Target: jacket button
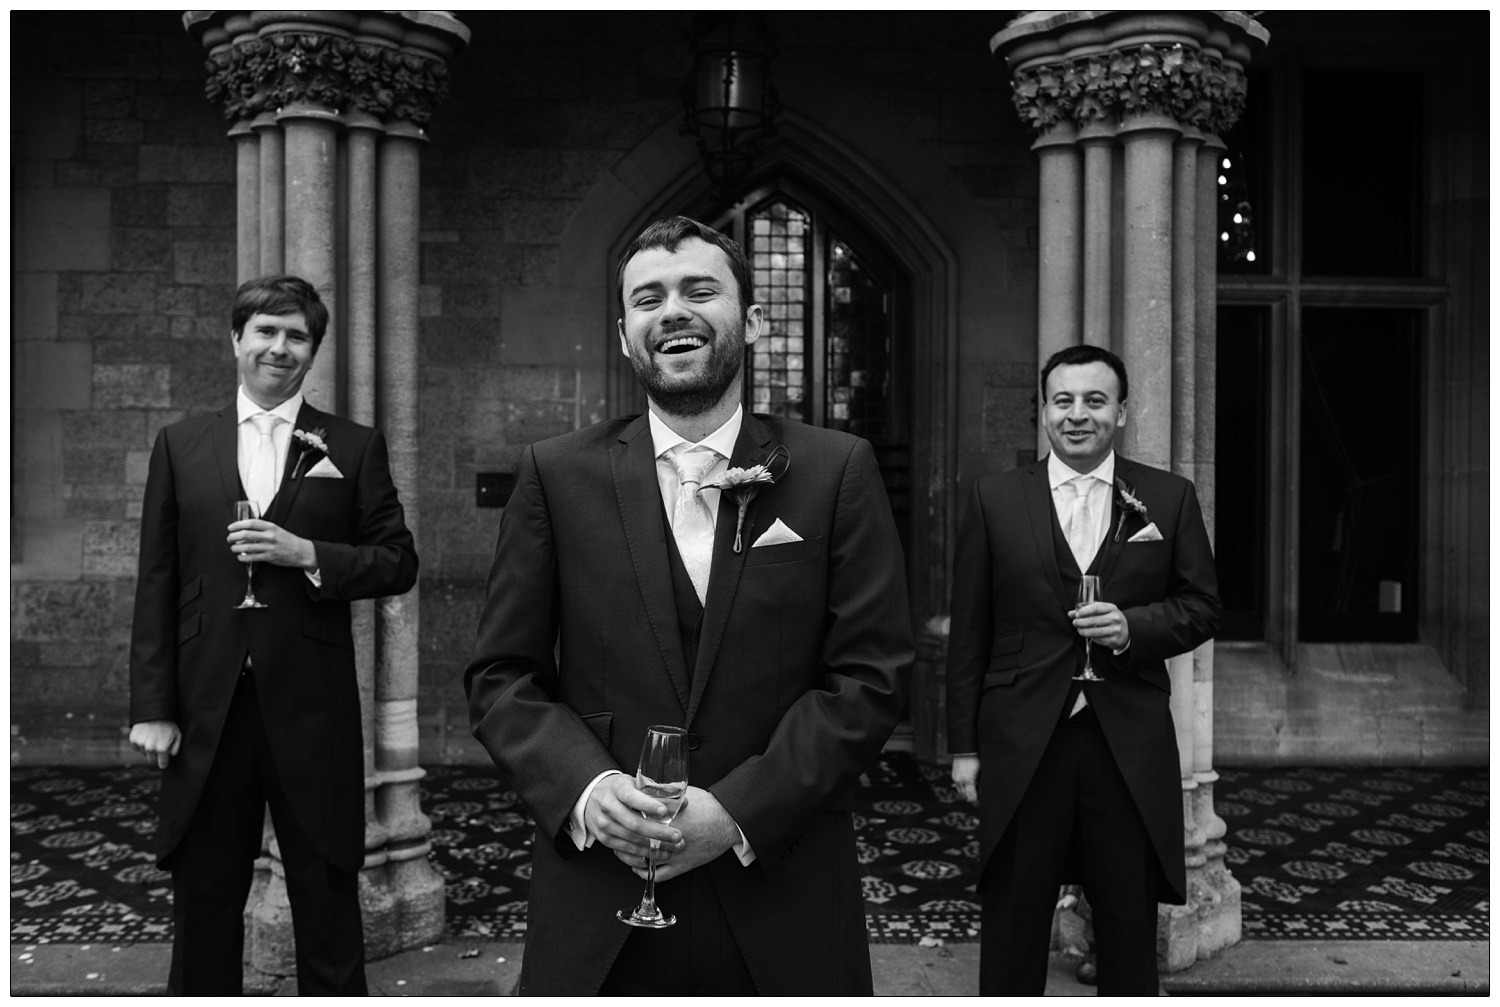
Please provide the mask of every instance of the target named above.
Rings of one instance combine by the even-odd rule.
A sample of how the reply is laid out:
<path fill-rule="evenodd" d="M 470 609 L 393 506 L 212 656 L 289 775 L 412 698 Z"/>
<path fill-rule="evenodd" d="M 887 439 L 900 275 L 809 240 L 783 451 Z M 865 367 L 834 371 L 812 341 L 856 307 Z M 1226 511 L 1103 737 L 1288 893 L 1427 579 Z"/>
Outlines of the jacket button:
<path fill-rule="evenodd" d="M 697 750 L 701 740 L 699 736 L 693 733 L 686 734 L 686 746 L 689 751 Z"/>

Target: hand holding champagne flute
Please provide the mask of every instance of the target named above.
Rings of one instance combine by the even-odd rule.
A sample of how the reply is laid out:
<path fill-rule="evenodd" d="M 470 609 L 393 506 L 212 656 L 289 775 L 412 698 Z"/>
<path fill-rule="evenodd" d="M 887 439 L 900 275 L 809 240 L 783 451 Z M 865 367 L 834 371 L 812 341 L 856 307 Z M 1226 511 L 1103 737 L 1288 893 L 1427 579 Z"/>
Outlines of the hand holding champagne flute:
<path fill-rule="evenodd" d="M 1081 607 L 1099 600 L 1099 577 L 1095 575 L 1084 575 L 1081 580 L 1078 593 L 1078 606 Z M 1095 674 L 1091 662 L 1091 641 L 1085 636 L 1085 665 L 1081 673 L 1074 676 L 1074 680 L 1083 681 L 1103 681 L 1101 677 Z"/>
<path fill-rule="evenodd" d="M 670 824 L 686 802 L 687 774 L 686 732 L 683 728 L 667 726 L 652 726 L 647 729 L 636 778 L 636 786 L 643 794 L 660 802 L 666 810 L 660 815 L 641 814 L 647 818 L 661 824 Z M 676 916 L 664 915 L 655 903 L 655 855 L 647 857 L 647 885 L 640 905 L 630 910 L 619 910 L 616 915 L 621 921 L 633 926 L 653 928 L 662 928 L 676 924 Z M 653 850 L 659 848 L 659 840 L 651 840 Z"/>
<path fill-rule="evenodd" d="M 253 580 L 256 564 L 249 561 L 246 565 L 247 573 L 247 593 L 240 605 L 234 606 L 238 609 L 263 608 L 269 607 L 255 598 L 253 587 Z M 235 503 L 235 522 L 254 520 L 260 518 L 260 509 L 258 503 L 253 500 L 240 500 Z"/>

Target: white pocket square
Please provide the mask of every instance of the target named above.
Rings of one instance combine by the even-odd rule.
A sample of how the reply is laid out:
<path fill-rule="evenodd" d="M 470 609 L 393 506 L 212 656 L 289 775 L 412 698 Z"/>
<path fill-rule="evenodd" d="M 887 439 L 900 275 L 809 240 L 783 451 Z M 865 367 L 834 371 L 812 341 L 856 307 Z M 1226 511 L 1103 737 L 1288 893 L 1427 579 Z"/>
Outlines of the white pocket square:
<path fill-rule="evenodd" d="M 344 478 L 340 470 L 334 465 L 329 457 L 325 456 L 321 459 L 306 472 L 306 478 L 329 478 L 340 479 Z"/>
<path fill-rule="evenodd" d="M 1144 528 L 1130 537 L 1127 542 L 1135 542 L 1162 541 L 1163 537 L 1153 521 Z"/>
<path fill-rule="evenodd" d="M 752 548 L 798 542 L 803 541 L 802 537 L 793 531 L 778 518 L 769 528 L 752 543 Z"/>

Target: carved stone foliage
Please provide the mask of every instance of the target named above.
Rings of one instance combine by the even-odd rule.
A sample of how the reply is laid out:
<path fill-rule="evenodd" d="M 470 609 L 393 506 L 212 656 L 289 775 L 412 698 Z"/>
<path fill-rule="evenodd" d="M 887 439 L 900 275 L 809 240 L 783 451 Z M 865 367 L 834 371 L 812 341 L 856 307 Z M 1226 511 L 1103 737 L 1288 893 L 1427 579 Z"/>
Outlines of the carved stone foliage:
<path fill-rule="evenodd" d="M 405 121 L 424 127 L 449 90 L 448 69 L 444 61 L 380 45 L 323 34 L 287 32 L 260 38 L 243 40 L 210 54 L 206 95 L 211 102 L 222 103 L 227 118 L 235 122 L 301 102 L 341 112 L 359 109 L 387 121 Z"/>
<path fill-rule="evenodd" d="M 1145 44 L 1135 47 L 1027 67 L 1014 73 L 1013 100 L 1021 118 L 1040 134 L 1069 119 L 1079 125 L 1135 114 L 1161 114 L 1210 133 L 1226 132 L 1242 114 L 1246 92 L 1244 69 L 1213 54 L 1204 54 L 1179 44 L 1166 48 Z"/>

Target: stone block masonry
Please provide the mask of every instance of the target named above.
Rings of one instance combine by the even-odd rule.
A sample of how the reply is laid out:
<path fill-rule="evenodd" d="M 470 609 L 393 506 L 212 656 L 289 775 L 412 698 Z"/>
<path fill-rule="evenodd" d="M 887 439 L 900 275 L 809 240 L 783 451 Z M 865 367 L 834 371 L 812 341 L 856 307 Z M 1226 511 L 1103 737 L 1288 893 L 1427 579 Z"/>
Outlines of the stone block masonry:
<path fill-rule="evenodd" d="M 19 169 L 13 196 L 16 383 L 13 392 L 12 642 L 11 693 L 14 753 L 20 758 L 46 759 L 50 752 L 85 761 L 121 759 L 128 698 L 128 645 L 137 561 L 140 505 L 152 441 L 162 426 L 196 410 L 219 408 L 234 394 L 234 372 L 224 337 L 234 282 L 234 152 L 214 109 L 203 100 L 202 54 L 173 11 L 78 17 L 17 13 L 13 78 L 26 100 L 18 107 L 13 153 Z M 81 731 L 72 741 L 47 735 L 67 734 L 73 724 Z"/>

